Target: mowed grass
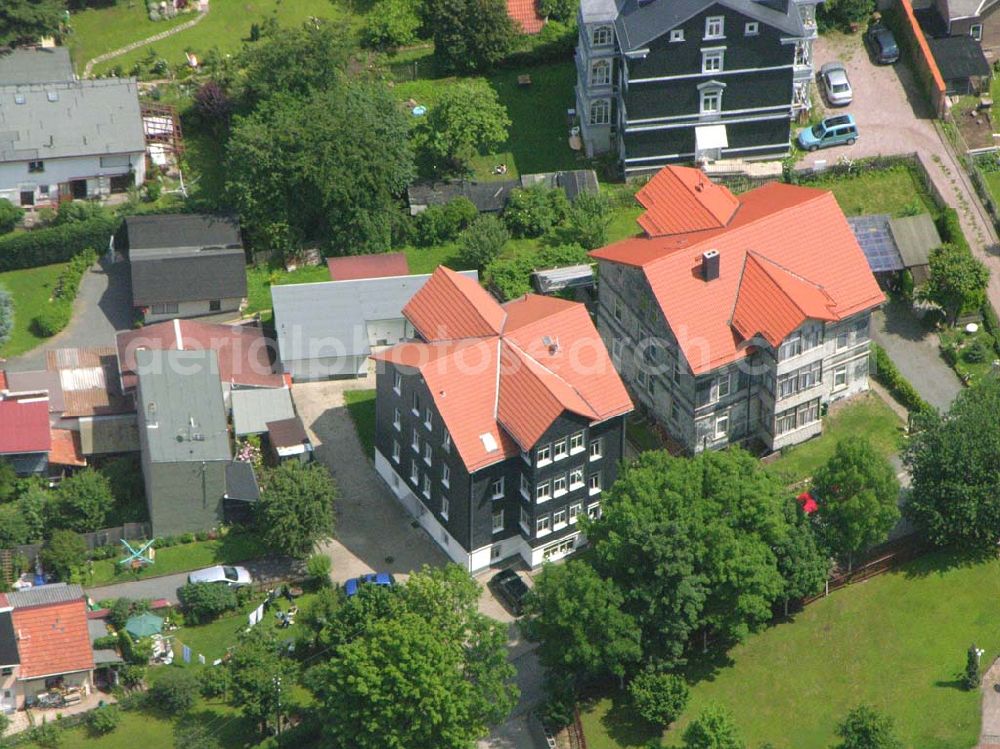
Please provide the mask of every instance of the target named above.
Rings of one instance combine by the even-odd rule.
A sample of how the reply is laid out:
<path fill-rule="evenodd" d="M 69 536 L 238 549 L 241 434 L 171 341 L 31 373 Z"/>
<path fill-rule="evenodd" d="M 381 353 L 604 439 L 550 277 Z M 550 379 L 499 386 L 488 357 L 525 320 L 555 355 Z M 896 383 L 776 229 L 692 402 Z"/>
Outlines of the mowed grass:
<path fill-rule="evenodd" d="M 892 716 L 905 746 L 914 749 L 967 749 L 976 743 L 980 722 L 980 693 L 961 689 L 959 678 L 970 642 L 986 650 L 982 663 L 990 664 L 1000 652 L 1000 629 L 996 627 L 997 601 L 1000 597 L 1000 560 L 971 564 L 956 555 L 942 552 L 923 557 L 899 570 L 844 589 L 808 607 L 791 621 L 773 626 L 730 651 L 731 662 L 714 672 L 705 663 L 692 664 L 692 699 L 683 717 L 664 739 L 663 746 L 678 747 L 684 726 L 711 701 L 730 709 L 750 748 L 770 741 L 776 749 L 820 749 L 833 745 L 835 724 L 854 706 L 868 702 Z M 644 746 L 654 733 L 634 720 L 622 705 L 613 710 L 611 697 L 592 703 L 582 716 L 589 749 L 620 749 Z"/>
<path fill-rule="evenodd" d="M 46 339 L 37 335 L 32 328 L 32 320 L 47 305 L 60 273 L 67 266 L 63 263 L 28 269 L 0 273 L 0 286 L 8 291 L 13 298 L 14 308 L 14 327 L 9 339 L 0 349 L 0 358 L 9 358 L 26 352 L 43 343 Z"/>
<path fill-rule="evenodd" d="M 170 29 L 196 17 L 193 13 L 179 15 L 175 18 L 157 22 L 149 21 L 144 0 L 119 0 L 118 4 L 88 8 L 72 12 L 70 18 L 71 32 L 66 41 L 77 73 L 82 74 L 84 67 L 90 59 Z M 117 60 L 106 65 L 120 64 Z"/>
<path fill-rule="evenodd" d="M 373 388 L 363 390 L 345 390 L 343 394 L 346 406 L 353 422 L 364 452 L 369 459 L 373 459 L 376 425 L 376 392 Z"/>
<path fill-rule="evenodd" d="M 843 212 L 848 216 L 871 214 L 889 214 L 896 217 L 928 212 L 934 214 L 937 210 L 923 183 L 914 170 L 903 166 L 899 166 L 888 169 L 864 172 L 850 177 L 836 177 L 803 182 L 805 186 L 832 190 Z"/>
<path fill-rule="evenodd" d="M 831 413 L 825 417 L 822 435 L 799 445 L 786 449 L 780 458 L 765 467 L 769 472 L 789 484 L 808 478 L 831 457 L 839 441 L 856 439 L 864 437 L 871 441 L 875 449 L 885 457 L 898 453 L 901 446 L 904 423 L 890 407 L 873 391 L 853 398 L 849 403 L 834 407 Z"/>
<path fill-rule="evenodd" d="M 257 266 L 248 268 L 247 272 L 248 292 L 248 303 L 245 313 L 250 314 L 271 311 L 272 301 L 270 290 L 272 285 L 321 282 L 331 280 L 327 266 L 324 263 L 316 266 L 306 266 L 291 272 L 287 272 L 280 268 L 276 269 L 266 266 Z"/>
<path fill-rule="evenodd" d="M 136 579 L 184 572 L 223 563 L 230 564 L 266 556 L 269 552 L 256 536 L 243 533 L 231 533 L 221 539 L 177 545 L 156 550 L 153 565 L 147 566 L 137 573 L 125 569 L 118 561 L 125 558 L 124 553 L 110 559 L 98 560 L 93 563 L 93 575 L 86 575 L 82 582 L 90 587 Z"/>
<path fill-rule="evenodd" d="M 186 62 L 185 52 L 190 49 L 201 58 L 213 48 L 223 55 L 236 52 L 249 37 L 252 24 L 261 25 L 271 17 L 283 26 L 297 26 L 312 17 L 335 20 L 349 33 L 357 25 L 359 16 L 352 16 L 341 5 L 330 0 L 212 0 L 208 16 L 194 27 L 95 66 L 95 73 L 100 74 L 117 65 L 127 71 L 153 49 L 158 57 L 166 60 L 172 67 Z M 141 26 L 136 22 L 131 23 L 136 33 L 123 42 L 118 41 L 120 32 L 115 32 L 112 39 L 109 33 L 100 28 L 76 34 L 83 37 L 90 57 L 120 47 L 129 42 L 145 38 L 168 28 L 164 23 L 145 20 Z M 100 9 L 94 14 L 107 13 L 109 9 Z M 137 6 L 143 5 L 142 0 L 134 0 Z M 186 14 L 185 21 L 195 16 Z"/>

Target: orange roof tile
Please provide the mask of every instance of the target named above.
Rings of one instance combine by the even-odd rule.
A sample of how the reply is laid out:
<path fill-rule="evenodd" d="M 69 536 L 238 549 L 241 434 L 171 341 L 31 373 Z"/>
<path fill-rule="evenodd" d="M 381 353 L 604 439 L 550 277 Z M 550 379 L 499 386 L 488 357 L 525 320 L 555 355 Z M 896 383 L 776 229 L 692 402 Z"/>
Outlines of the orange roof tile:
<path fill-rule="evenodd" d="M 19 679 L 30 679 L 94 669 L 94 661 L 88 629 L 85 601 L 81 598 L 73 601 L 14 609 L 12 613 L 13 625 L 18 638 L 18 650 L 20 658 Z"/>
<path fill-rule="evenodd" d="M 491 336 L 500 334 L 506 316 L 500 304 L 474 280 L 440 266 L 421 289 L 404 307 L 402 312 L 424 339 L 430 341 Z"/>
<path fill-rule="evenodd" d="M 326 259 L 332 281 L 337 281 L 404 276 L 409 274 L 409 264 L 404 252 L 332 257 Z"/>
<path fill-rule="evenodd" d="M 789 327 L 794 319 L 839 320 L 878 305 L 885 299 L 843 214 L 831 192 L 779 183 L 770 183 L 740 195 L 739 207 L 726 226 L 679 235 L 645 236 L 624 240 L 591 252 L 596 259 L 642 267 L 648 283 L 674 333 L 692 371 L 698 375 L 744 357 L 747 339 L 759 333 L 773 343 L 798 326 Z M 712 248 L 719 252 L 720 276 L 708 283 L 700 275 L 701 254 Z M 753 252 L 754 262 L 746 260 Z"/>
<path fill-rule="evenodd" d="M 4 370 L 0 370 L 0 392 L 1 392 L 7 389 L 7 383 L 6 374 Z"/>
<path fill-rule="evenodd" d="M 511 18 L 521 29 L 524 34 L 535 34 L 539 33 L 546 23 L 546 19 L 539 14 L 535 0 L 507 0 L 507 6 L 508 14 Z"/>
<path fill-rule="evenodd" d="M 724 227 L 730 220 L 741 203 L 725 186 L 711 182 L 700 169 L 668 166 L 656 174 L 636 195 L 638 201 L 647 211 L 637 220 L 649 237 L 655 237 Z"/>
<path fill-rule="evenodd" d="M 449 296 L 443 302 L 440 289 L 430 288 L 431 300 L 421 298 L 439 275 L 446 276 L 452 272 L 440 268 L 411 302 L 421 312 L 424 329 L 437 330 L 451 323 L 456 309 L 475 309 L 481 314 L 468 329 L 479 333 L 483 320 L 500 321 L 497 334 L 452 340 L 402 343 L 374 357 L 420 371 L 467 470 L 474 471 L 531 448 L 558 416 L 567 411 L 596 422 L 632 411 L 632 403 L 584 306 L 563 300 L 529 295 L 501 306 L 483 292 L 490 305 L 481 309 L 484 297 L 465 283 L 458 293 L 464 300 Z"/>
<path fill-rule="evenodd" d="M 86 466 L 87 462 L 82 453 L 79 432 L 65 429 L 51 429 L 52 444 L 49 454 L 49 462 L 57 465 L 68 466 Z"/>

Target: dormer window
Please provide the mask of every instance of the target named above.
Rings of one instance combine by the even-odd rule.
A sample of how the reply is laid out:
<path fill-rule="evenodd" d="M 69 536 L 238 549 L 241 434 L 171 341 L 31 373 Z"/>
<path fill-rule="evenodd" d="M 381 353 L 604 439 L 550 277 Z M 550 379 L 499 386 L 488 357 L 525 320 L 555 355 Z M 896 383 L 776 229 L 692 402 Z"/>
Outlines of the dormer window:
<path fill-rule="evenodd" d="M 669 42 L 682 42 L 685 40 L 684 29 L 673 29 L 670 31 Z"/>
<path fill-rule="evenodd" d="M 605 86 L 610 85 L 611 79 L 611 65 L 609 61 L 605 60 L 599 60 L 594 62 L 591 68 L 590 84 L 593 86 Z"/>
<path fill-rule="evenodd" d="M 724 16 L 713 16 L 706 18 L 704 39 L 719 39 L 724 38 Z"/>
<path fill-rule="evenodd" d="M 759 34 L 759 22 L 747 22 L 745 25 L 745 36 L 755 36 Z"/>
<path fill-rule="evenodd" d="M 592 42 L 595 47 L 608 46 L 612 43 L 612 30 L 610 26 L 601 26 L 594 29 L 592 37 Z"/>

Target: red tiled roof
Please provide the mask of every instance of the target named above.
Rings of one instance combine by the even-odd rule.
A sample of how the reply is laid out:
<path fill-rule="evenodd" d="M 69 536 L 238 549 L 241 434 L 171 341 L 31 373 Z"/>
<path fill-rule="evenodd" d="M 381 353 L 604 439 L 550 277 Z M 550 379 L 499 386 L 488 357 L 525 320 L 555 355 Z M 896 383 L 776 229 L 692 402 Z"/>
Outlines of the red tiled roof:
<path fill-rule="evenodd" d="M 506 316 L 502 308 L 475 280 L 457 273 L 440 265 L 432 276 L 404 307 L 402 312 L 424 339 L 430 341 L 495 336 L 501 332 Z"/>
<path fill-rule="evenodd" d="M 546 23 L 546 19 L 539 14 L 535 0 L 507 0 L 507 4 L 508 14 L 515 23 L 519 26 L 523 33 L 528 34 L 535 34 L 539 33 Z"/>
<path fill-rule="evenodd" d="M 7 385 L 6 374 L 4 370 L 0 370 L 0 392 L 1 392 L 7 389 Z"/>
<path fill-rule="evenodd" d="M 327 263 L 332 281 L 338 281 L 390 277 L 409 275 L 409 267 L 405 252 L 336 257 L 328 258 Z"/>
<path fill-rule="evenodd" d="M 827 191 L 778 183 L 770 183 L 740 195 L 738 208 L 724 226 L 664 236 L 644 236 L 623 240 L 592 252 L 594 258 L 643 268 L 647 280 L 694 374 L 701 374 L 745 356 L 747 341 L 759 332 L 774 346 L 806 319 L 839 320 L 875 306 L 884 300 L 860 247 L 833 195 Z M 719 251 L 720 275 L 710 282 L 701 279 L 701 254 L 709 249 Z M 673 196 L 690 197 L 688 189 L 676 182 L 673 190 L 664 192 L 658 199 L 669 202 Z"/>
<path fill-rule="evenodd" d="M 284 386 L 284 380 L 280 374 L 274 372 L 269 349 L 274 345 L 258 327 L 203 323 L 177 319 L 144 327 L 137 330 L 119 333 L 117 337 L 117 350 L 125 389 L 134 389 L 137 380 L 135 358 L 135 351 L 140 348 L 159 350 L 214 350 L 218 355 L 220 380 L 245 386 L 279 388 Z"/>
<path fill-rule="evenodd" d="M 638 202 L 648 210 L 637 220 L 649 237 L 655 237 L 725 227 L 739 207 L 739 201 L 725 186 L 713 183 L 699 169 L 687 167 L 665 167 L 652 178 L 636 195 Z"/>
<path fill-rule="evenodd" d="M 73 601 L 14 609 L 12 614 L 20 661 L 19 679 L 26 679 L 94 669 L 93 654 L 88 629 L 85 601 L 81 598 Z"/>
<path fill-rule="evenodd" d="M 374 357 L 420 371 L 455 445 L 468 470 L 474 471 L 531 448 L 557 417 L 568 411 L 591 421 L 600 421 L 632 411 L 632 404 L 583 305 L 557 299 L 529 295 L 501 306 L 476 284 L 452 286 L 451 272 L 441 267 L 410 303 L 420 313 L 422 326 L 414 325 L 419 331 L 460 328 L 469 332 L 466 337 L 402 343 Z M 497 333 L 482 333 L 495 325 Z"/>
<path fill-rule="evenodd" d="M 48 398 L 25 400 L 0 400 L 0 454 L 15 454 L 48 452 L 51 446 L 51 439 L 49 423 Z"/>
<path fill-rule="evenodd" d="M 52 443 L 48 461 L 57 465 L 66 466 L 86 466 L 87 462 L 82 453 L 79 432 L 65 429 L 51 429 Z"/>

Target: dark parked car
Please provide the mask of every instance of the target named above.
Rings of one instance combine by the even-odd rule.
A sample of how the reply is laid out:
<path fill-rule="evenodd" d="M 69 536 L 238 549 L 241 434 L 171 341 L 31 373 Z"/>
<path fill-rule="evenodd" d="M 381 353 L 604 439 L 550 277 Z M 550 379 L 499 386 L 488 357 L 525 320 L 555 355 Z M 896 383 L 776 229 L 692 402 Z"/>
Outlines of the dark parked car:
<path fill-rule="evenodd" d="M 392 587 L 395 583 L 395 578 L 389 573 L 371 573 L 360 577 L 347 580 L 344 586 L 345 593 L 349 597 L 356 595 L 362 585 L 367 585 L 369 584 L 386 587 Z"/>
<path fill-rule="evenodd" d="M 871 46 L 876 62 L 880 64 L 891 64 L 897 62 L 900 56 L 899 48 L 891 31 L 879 22 L 870 26 L 866 34 L 866 38 Z"/>
<path fill-rule="evenodd" d="M 489 586 L 497 597 L 508 607 L 515 616 L 520 616 L 524 599 L 530 589 L 517 572 L 511 569 L 506 569 L 497 573 L 489 582 Z"/>

